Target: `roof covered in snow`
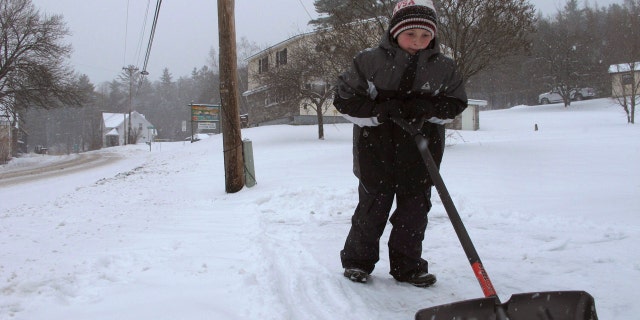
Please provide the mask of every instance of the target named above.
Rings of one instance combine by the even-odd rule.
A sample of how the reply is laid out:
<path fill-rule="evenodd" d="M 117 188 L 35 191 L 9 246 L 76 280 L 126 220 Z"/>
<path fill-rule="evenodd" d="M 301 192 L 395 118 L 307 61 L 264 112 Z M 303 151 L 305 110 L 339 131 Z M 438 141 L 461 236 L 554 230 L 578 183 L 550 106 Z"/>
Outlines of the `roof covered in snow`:
<path fill-rule="evenodd" d="M 103 113 L 103 121 L 106 128 L 114 128 L 119 126 L 127 119 L 128 115 L 125 113 Z"/>
<path fill-rule="evenodd" d="M 129 118 L 127 113 L 105 113 L 107 112 L 103 113 L 103 121 L 106 129 L 107 128 L 115 128 L 119 126 L 125 121 Z M 140 114 L 136 111 L 132 111 L 132 115 L 133 114 L 135 113 L 140 115 L 141 117 L 146 119 L 144 115 Z M 135 116 L 134 118 L 131 119 L 135 119 Z"/>
<path fill-rule="evenodd" d="M 608 72 L 611 73 L 629 72 L 633 69 L 635 71 L 640 71 L 640 60 L 639 62 L 627 63 L 618 64 L 610 65 Z"/>
<path fill-rule="evenodd" d="M 119 134 L 118 130 L 114 128 L 115 129 L 110 130 L 106 135 L 107 136 L 119 136 Z"/>

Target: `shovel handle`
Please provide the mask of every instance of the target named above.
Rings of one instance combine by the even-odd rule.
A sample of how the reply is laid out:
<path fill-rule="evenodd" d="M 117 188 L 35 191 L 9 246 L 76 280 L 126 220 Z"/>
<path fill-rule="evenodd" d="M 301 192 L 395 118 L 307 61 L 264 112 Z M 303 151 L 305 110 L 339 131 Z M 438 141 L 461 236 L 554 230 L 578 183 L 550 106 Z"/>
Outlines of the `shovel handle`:
<path fill-rule="evenodd" d="M 440 174 L 437 166 L 428 148 L 428 141 L 419 130 L 403 119 L 392 117 L 391 120 L 412 136 L 416 142 L 418 148 L 429 173 L 431 179 L 434 184 L 447 213 L 476 277 L 479 282 L 485 297 L 493 297 L 499 300 L 497 294 L 474 246 L 449 193 Z"/>

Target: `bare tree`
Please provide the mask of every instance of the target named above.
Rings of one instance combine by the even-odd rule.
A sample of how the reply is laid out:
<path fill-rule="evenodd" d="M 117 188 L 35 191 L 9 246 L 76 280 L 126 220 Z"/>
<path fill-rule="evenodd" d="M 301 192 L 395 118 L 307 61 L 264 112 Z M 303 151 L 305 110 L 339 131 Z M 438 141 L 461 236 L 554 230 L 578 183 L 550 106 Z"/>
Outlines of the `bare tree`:
<path fill-rule="evenodd" d="M 99 95 L 95 92 L 95 88 L 86 75 L 80 75 L 77 85 L 87 98 L 81 107 L 64 105 L 53 109 L 31 108 L 21 111 L 21 123 L 28 128 L 28 136 L 26 141 L 31 148 L 40 145 L 48 148 L 48 153 L 58 154 L 100 149 L 102 145 L 102 121 L 101 110 L 97 101 Z"/>
<path fill-rule="evenodd" d="M 344 68 L 348 66 L 355 54 L 364 49 L 377 46 L 385 32 L 395 4 L 398 0 L 316 0 L 314 4 L 317 12 L 322 15 L 319 19 L 310 20 L 310 24 L 315 25 L 317 29 L 322 32 L 316 39 L 316 49 L 331 57 L 333 61 Z"/>
<path fill-rule="evenodd" d="M 260 47 L 254 42 L 250 42 L 246 37 L 241 37 L 236 46 L 237 50 L 238 80 L 239 92 L 244 92 L 248 90 L 248 63 L 247 58 L 256 52 L 260 51 Z M 247 115 L 249 111 L 249 103 L 246 96 L 241 95 L 240 102 L 239 111 L 241 115 Z"/>
<path fill-rule="evenodd" d="M 281 57 L 277 62 L 277 67 L 271 68 L 266 72 L 259 75 L 259 83 L 268 83 L 270 91 L 274 92 L 280 102 L 289 105 L 292 110 L 297 110 L 301 106 L 312 109 L 316 112 L 318 125 L 318 138 L 324 140 L 323 115 L 327 110 L 333 95 L 331 88 L 331 83 L 337 76 L 339 72 L 330 56 L 317 47 L 317 39 L 318 33 L 312 33 L 304 36 L 287 48 L 286 58 Z"/>
<path fill-rule="evenodd" d="M 640 0 L 625 0 L 623 6 L 611 5 L 609 12 L 609 17 L 607 26 L 609 29 L 607 36 L 608 43 L 606 44 L 615 46 L 617 50 L 611 50 L 610 54 L 615 62 L 613 63 L 624 63 L 632 61 L 640 61 Z"/>
<path fill-rule="evenodd" d="M 497 65 L 506 58 L 525 52 L 530 46 L 530 33 L 534 32 L 535 14 L 534 7 L 526 0 L 443 0 L 436 3 L 438 5 L 440 25 L 438 29 L 439 37 L 449 53 L 456 62 L 460 71 L 466 80 L 485 68 Z"/>
<path fill-rule="evenodd" d="M 30 0 L 2 0 L 0 4 L 0 103 L 15 113 L 30 106 L 37 106 L 47 109 L 67 105 L 80 105 L 83 97 L 77 85 L 76 77 L 71 68 L 64 63 L 71 51 L 71 46 L 62 42 L 63 38 L 69 34 L 61 15 L 41 16 Z"/>
<path fill-rule="evenodd" d="M 565 5 L 564 10 L 557 13 L 555 19 L 547 21 L 540 21 L 536 38 L 535 56 L 539 57 L 536 67 L 544 70 L 544 81 L 548 88 L 558 92 L 563 100 L 565 107 L 571 105 L 572 95 L 572 89 L 580 84 L 589 73 L 592 68 L 589 57 L 594 51 L 591 47 L 594 41 L 592 35 L 586 32 L 587 22 L 587 10 L 579 8 L 577 0 L 568 0 Z"/>
<path fill-rule="evenodd" d="M 530 47 L 530 33 L 534 32 L 535 14 L 534 7 L 526 0 L 444 0 L 435 2 L 438 8 L 439 21 L 438 36 L 449 54 L 453 57 L 466 80 L 483 69 L 497 65 L 506 58 L 523 53 Z M 322 43 L 325 48 L 334 50 L 332 54 L 340 60 L 350 62 L 354 54 L 363 49 L 375 46 L 386 29 L 396 1 L 390 0 L 350 0 L 346 1 L 326 0 L 315 0 L 316 12 L 327 15 L 310 22 L 319 27 L 332 29 L 338 36 L 327 39 L 335 42 Z M 368 21 L 367 28 L 353 28 L 354 23 Z"/>

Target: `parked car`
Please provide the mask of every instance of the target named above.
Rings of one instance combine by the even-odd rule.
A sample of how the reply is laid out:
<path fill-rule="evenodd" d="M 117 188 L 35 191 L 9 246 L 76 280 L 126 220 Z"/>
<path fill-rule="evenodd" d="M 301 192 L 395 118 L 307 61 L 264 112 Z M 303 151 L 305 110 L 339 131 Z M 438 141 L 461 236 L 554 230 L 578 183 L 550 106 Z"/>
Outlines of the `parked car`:
<path fill-rule="evenodd" d="M 572 94 L 571 96 L 572 100 L 580 101 L 580 100 L 596 98 L 597 96 L 596 90 L 593 88 L 588 87 L 584 87 L 582 88 L 578 88 L 572 89 Z"/>
<path fill-rule="evenodd" d="M 583 87 L 581 88 L 574 88 L 570 89 L 569 94 L 570 99 L 574 101 L 578 101 L 598 97 L 595 89 L 588 87 Z M 563 102 L 563 99 L 558 88 L 555 88 L 550 91 L 540 94 L 538 98 L 538 103 L 543 104 L 556 103 Z"/>

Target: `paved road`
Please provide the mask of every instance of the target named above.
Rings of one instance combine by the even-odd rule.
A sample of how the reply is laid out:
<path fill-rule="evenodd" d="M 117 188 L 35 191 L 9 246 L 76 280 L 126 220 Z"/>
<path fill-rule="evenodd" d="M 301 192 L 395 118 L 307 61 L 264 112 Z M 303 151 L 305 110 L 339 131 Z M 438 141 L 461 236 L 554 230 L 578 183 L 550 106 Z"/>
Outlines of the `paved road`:
<path fill-rule="evenodd" d="M 43 178 L 47 178 L 59 176 L 90 169 L 100 166 L 115 162 L 121 158 L 118 154 L 112 153 L 81 153 L 76 157 L 64 161 L 56 162 L 44 166 L 32 167 L 14 168 L 0 171 L 0 187 L 2 187 L 27 182 Z"/>

